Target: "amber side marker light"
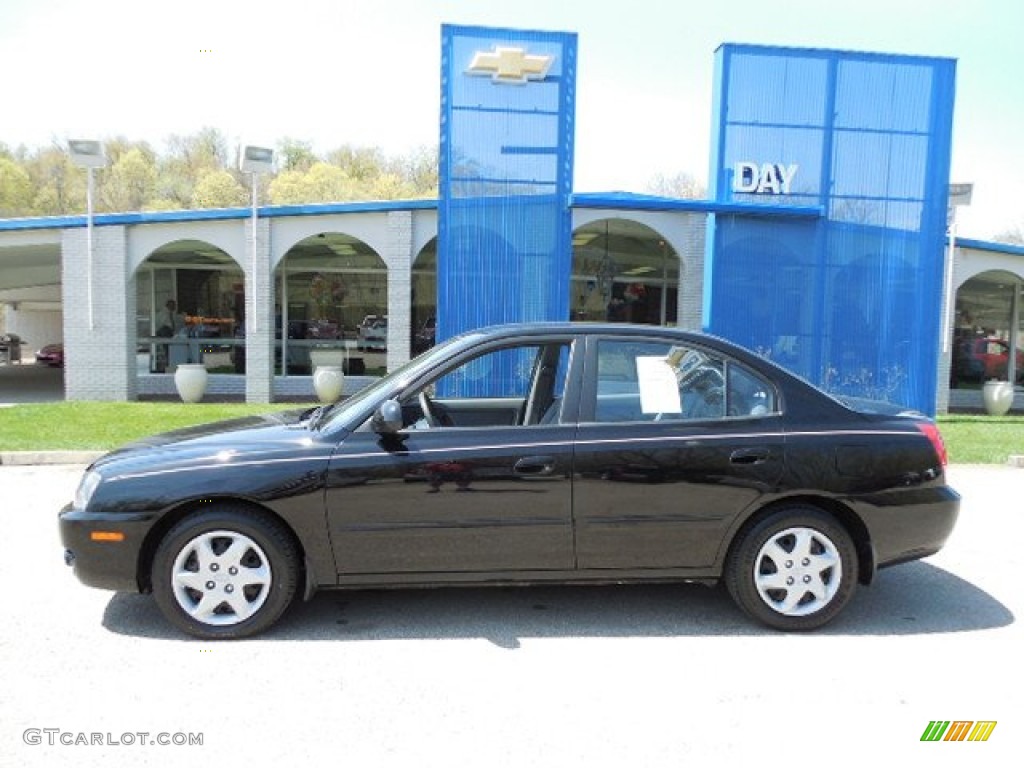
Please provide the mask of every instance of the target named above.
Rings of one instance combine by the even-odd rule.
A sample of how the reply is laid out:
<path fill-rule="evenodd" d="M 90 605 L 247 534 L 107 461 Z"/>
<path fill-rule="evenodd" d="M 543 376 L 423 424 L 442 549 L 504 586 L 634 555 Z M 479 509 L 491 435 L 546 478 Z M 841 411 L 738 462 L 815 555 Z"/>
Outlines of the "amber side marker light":
<path fill-rule="evenodd" d="M 94 531 L 90 533 L 90 538 L 92 541 L 109 542 L 120 542 L 124 541 L 125 536 L 123 532 L 115 531 Z"/>

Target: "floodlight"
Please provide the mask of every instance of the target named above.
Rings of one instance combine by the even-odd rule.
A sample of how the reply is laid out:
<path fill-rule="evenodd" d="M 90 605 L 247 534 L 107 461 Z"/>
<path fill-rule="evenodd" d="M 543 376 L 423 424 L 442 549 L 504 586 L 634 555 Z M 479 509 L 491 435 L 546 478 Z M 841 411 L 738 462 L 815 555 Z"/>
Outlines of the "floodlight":
<path fill-rule="evenodd" d="M 273 149 L 264 147 L 245 145 L 240 152 L 239 167 L 242 172 L 249 173 L 269 173 L 273 171 L 274 153 Z"/>
<path fill-rule="evenodd" d="M 68 141 L 69 152 L 72 160 L 77 166 L 85 168 L 104 168 L 107 164 L 107 159 L 101 142 L 96 140 L 73 139 Z"/>

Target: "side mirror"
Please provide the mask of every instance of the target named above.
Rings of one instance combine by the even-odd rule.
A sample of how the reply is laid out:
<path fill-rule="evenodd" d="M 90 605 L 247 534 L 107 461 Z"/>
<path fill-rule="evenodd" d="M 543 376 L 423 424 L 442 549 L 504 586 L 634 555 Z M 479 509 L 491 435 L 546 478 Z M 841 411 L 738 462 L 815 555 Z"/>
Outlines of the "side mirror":
<path fill-rule="evenodd" d="M 383 402 L 379 407 L 372 418 L 372 427 L 375 432 L 382 434 L 394 434 L 400 431 L 404 425 L 402 408 L 399 402 L 393 399 L 390 399 Z"/>

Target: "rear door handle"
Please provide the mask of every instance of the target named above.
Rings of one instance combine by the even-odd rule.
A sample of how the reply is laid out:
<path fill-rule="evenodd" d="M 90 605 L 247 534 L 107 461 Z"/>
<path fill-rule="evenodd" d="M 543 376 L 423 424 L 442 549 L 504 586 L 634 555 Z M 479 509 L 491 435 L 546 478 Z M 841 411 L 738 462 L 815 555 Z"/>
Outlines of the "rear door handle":
<path fill-rule="evenodd" d="M 514 467 L 515 473 L 520 475 L 537 476 L 549 475 L 554 471 L 556 462 L 555 458 L 551 456 L 534 456 L 530 457 L 525 457 L 517 461 Z"/>
<path fill-rule="evenodd" d="M 748 466 L 761 464 L 767 461 L 771 455 L 770 449 L 763 447 L 757 447 L 734 450 L 730 456 L 730 462 L 735 465 Z"/>

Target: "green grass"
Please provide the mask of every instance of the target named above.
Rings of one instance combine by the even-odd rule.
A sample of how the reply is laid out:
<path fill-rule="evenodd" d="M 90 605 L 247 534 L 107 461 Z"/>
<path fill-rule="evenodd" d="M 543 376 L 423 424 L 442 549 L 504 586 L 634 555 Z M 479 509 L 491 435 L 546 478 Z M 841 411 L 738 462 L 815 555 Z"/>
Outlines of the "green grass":
<path fill-rule="evenodd" d="M 68 402 L 18 405 L 0 409 L 0 451 L 51 450 L 108 450 L 141 437 L 203 423 L 280 410 L 309 407 L 309 404 L 280 403 L 270 404 L 218 403 L 185 404 L 176 402 L 96 402 L 74 401 Z"/>
<path fill-rule="evenodd" d="M 216 403 L 184 404 L 176 402 L 85 402 L 78 401 L 14 406 L 0 409 L 0 451 L 51 450 L 108 450 L 141 437 L 197 424 L 278 410 L 308 407 L 309 404 L 284 403 L 268 404 Z M 952 463 L 1004 464 L 1010 454 L 1024 455 L 1024 416 L 993 417 L 981 415 L 948 415 L 938 419 Z"/>
<path fill-rule="evenodd" d="M 1014 415 L 995 417 L 984 415 L 970 415 L 954 414 L 938 417 L 938 424 L 946 444 L 950 463 L 973 464 L 1005 464 L 1010 455 L 1024 455 L 1024 416 Z"/>

